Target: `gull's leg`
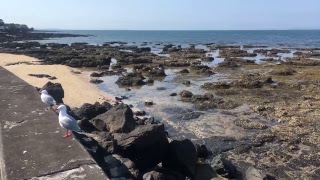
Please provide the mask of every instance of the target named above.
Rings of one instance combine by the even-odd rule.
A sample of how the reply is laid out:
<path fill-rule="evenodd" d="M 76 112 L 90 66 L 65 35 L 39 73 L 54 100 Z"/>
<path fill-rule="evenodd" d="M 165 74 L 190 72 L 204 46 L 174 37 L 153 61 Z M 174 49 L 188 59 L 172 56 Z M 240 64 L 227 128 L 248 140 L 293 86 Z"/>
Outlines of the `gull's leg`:
<path fill-rule="evenodd" d="M 68 136 L 71 136 L 72 135 L 72 131 L 69 130 L 68 132 Z"/>
<path fill-rule="evenodd" d="M 63 137 L 64 138 L 65 138 L 69 136 L 68 133 L 68 129 L 66 133 Z"/>

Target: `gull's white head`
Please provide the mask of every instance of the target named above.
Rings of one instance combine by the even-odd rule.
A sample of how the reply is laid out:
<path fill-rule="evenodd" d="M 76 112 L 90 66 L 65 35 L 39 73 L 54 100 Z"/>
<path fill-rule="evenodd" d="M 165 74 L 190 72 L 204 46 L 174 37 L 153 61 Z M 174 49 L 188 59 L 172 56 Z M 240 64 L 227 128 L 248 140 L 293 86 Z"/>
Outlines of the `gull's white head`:
<path fill-rule="evenodd" d="M 39 93 L 44 94 L 48 94 L 47 90 L 43 90 Z"/>
<path fill-rule="evenodd" d="M 66 111 L 67 109 L 68 108 L 64 105 L 60 105 L 56 108 L 60 111 Z"/>

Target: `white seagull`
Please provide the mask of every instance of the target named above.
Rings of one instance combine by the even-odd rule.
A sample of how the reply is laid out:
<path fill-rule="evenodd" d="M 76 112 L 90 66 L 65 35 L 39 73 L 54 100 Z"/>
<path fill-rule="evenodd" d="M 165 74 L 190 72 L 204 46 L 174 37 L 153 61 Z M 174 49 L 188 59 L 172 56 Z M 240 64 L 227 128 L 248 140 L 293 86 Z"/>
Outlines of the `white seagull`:
<path fill-rule="evenodd" d="M 71 135 L 71 131 L 74 131 L 80 133 L 82 132 L 79 126 L 78 126 L 77 122 L 74 118 L 67 114 L 67 109 L 65 105 L 61 105 L 57 108 L 59 111 L 59 123 L 61 127 L 67 130 L 67 133 L 63 136 L 64 138 L 67 137 Z"/>
<path fill-rule="evenodd" d="M 47 90 L 43 90 L 39 93 L 41 93 L 41 98 L 42 102 L 43 102 L 48 105 L 52 108 L 52 106 L 56 105 L 56 102 L 52 96 L 48 94 L 50 93 L 47 92 Z"/>

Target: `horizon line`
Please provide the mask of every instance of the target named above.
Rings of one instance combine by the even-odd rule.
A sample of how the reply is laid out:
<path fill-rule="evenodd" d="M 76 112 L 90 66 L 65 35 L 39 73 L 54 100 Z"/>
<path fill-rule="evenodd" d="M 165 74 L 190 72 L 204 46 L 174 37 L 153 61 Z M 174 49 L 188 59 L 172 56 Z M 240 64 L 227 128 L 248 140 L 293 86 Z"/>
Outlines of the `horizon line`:
<path fill-rule="evenodd" d="M 50 28 L 46 28 L 40 29 L 42 28 L 36 29 L 35 27 L 35 31 L 42 31 L 40 30 L 47 31 L 291 31 L 316 30 L 320 30 L 320 28 L 310 29 L 218 29 L 204 30 L 198 29 L 200 30 L 184 29 L 175 29 L 169 30 L 171 29 L 164 30 L 158 29 L 160 30 L 152 29 L 64 29 Z"/>

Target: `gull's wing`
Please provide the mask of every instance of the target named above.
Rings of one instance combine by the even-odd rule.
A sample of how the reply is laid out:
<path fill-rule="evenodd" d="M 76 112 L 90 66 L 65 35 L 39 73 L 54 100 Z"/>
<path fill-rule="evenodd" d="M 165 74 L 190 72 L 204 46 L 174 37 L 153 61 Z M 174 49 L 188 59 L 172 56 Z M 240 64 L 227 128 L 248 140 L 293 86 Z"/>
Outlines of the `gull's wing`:
<path fill-rule="evenodd" d="M 56 102 L 52 96 L 44 94 L 41 95 L 41 100 L 49 105 L 56 105 Z"/>
<path fill-rule="evenodd" d="M 76 120 L 72 119 L 71 118 L 67 116 L 62 116 L 64 117 L 59 117 L 59 123 L 61 126 L 62 127 L 68 130 L 74 131 L 78 132 L 76 131 L 80 131 L 80 129 L 78 125 Z"/>

